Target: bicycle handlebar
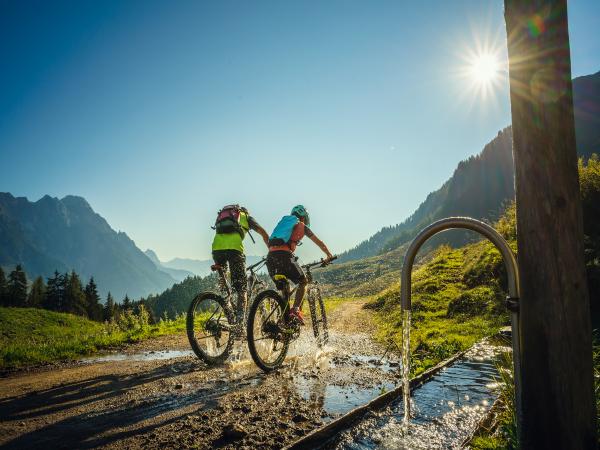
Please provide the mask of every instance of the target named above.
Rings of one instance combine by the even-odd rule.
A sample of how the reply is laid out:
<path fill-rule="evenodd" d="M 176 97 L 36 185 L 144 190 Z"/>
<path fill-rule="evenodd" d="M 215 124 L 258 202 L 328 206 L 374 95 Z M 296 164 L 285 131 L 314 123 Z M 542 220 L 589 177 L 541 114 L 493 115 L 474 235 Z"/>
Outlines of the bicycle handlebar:
<path fill-rule="evenodd" d="M 302 267 L 307 269 L 310 268 L 320 266 L 320 267 L 324 267 L 326 266 L 338 258 L 337 256 L 333 256 L 330 260 L 326 262 L 323 258 L 319 261 L 303 265 Z"/>

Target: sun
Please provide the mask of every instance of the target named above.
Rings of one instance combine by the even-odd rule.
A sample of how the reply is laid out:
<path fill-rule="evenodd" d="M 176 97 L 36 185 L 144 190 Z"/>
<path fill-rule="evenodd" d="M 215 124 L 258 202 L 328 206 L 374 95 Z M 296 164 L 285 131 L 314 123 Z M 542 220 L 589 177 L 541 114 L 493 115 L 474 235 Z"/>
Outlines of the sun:
<path fill-rule="evenodd" d="M 482 53 L 473 56 L 472 60 L 469 63 L 469 74 L 474 82 L 480 85 L 489 85 L 495 83 L 498 79 L 500 75 L 500 64 L 497 55 L 490 53 Z"/>
<path fill-rule="evenodd" d="M 456 72 L 462 80 L 461 88 L 462 96 L 472 102 L 477 100 L 482 101 L 496 101 L 496 96 L 503 88 L 507 80 L 507 75 L 505 58 L 503 58 L 501 49 L 497 46 L 478 44 L 473 48 L 465 50 L 459 57 L 461 65 L 457 68 Z"/>
<path fill-rule="evenodd" d="M 452 74 L 458 96 L 458 103 L 462 107 L 466 103 L 469 108 L 482 107 L 487 111 L 501 107 L 501 96 L 507 91 L 508 83 L 508 63 L 505 28 L 501 26 L 496 28 L 472 24 L 470 36 L 466 35 L 449 41 L 455 61 L 448 72 Z"/>

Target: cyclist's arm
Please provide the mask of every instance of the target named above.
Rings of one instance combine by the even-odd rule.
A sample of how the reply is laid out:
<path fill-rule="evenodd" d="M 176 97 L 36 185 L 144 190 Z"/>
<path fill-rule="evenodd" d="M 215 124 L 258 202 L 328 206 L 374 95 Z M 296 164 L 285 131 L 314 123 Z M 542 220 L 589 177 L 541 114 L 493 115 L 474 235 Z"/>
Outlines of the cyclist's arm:
<path fill-rule="evenodd" d="M 269 236 L 265 229 L 260 226 L 261 225 L 256 224 L 257 226 L 256 225 L 255 231 L 262 237 L 264 242 L 267 247 L 269 247 Z"/>
<path fill-rule="evenodd" d="M 269 236 L 268 234 L 263 227 L 261 227 L 258 223 L 253 217 L 249 217 L 249 225 L 251 229 L 255 231 L 262 237 L 264 242 L 267 247 L 269 247 Z"/>
<path fill-rule="evenodd" d="M 333 257 L 333 256 L 330 252 L 325 243 L 320 240 L 313 232 L 310 236 L 307 233 L 307 237 L 313 241 L 326 255 L 328 259 L 334 258 Z"/>

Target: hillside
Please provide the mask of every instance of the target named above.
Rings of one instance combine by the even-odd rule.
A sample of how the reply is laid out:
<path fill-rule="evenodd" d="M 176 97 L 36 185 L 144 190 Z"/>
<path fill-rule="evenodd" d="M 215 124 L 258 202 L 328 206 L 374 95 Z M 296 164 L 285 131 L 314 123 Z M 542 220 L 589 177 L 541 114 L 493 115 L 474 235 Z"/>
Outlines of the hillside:
<path fill-rule="evenodd" d="M 12 269 L 17 263 L 23 265 L 30 279 L 39 275 L 49 277 L 56 270 L 63 272 L 74 270 L 85 280 L 93 275 L 103 298 L 109 290 L 118 300 L 127 294 L 133 298 L 163 291 L 175 282 L 174 278 L 158 269 L 124 232 L 116 232 L 82 197 L 70 196 L 59 199 L 46 196 L 36 202 L 31 202 L 23 197 L 14 197 L 9 193 L 0 193 L 0 266 Z"/>
<path fill-rule="evenodd" d="M 148 317 L 142 315 L 124 314 L 121 320 L 101 323 L 71 314 L 34 308 L 22 308 L 0 307 L 0 372 L 57 361 L 71 360 L 95 353 L 99 350 L 119 346 L 153 337 L 174 334 L 181 334 L 185 329 L 185 321 L 165 321 L 152 325 L 148 323 Z"/>
<path fill-rule="evenodd" d="M 409 243 L 405 243 L 392 250 L 375 256 L 333 265 L 315 272 L 316 277 L 323 286 L 327 295 L 360 296 L 368 296 L 377 294 L 391 286 L 398 286 L 401 274 L 401 268 L 404 255 Z M 598 220 L 600 216 L 600 159 L 594 154 L 586 161 L 581 157 L 579 165 L 579 171 L 585 240 L 585 255 L 593 316 L 596 320 L 595 327 L 600 327 L 600 257 L 600 226 Z M 422 248 L 417 257 L 417 265 L 427 264 L 432 259 L 435 252 L 430 251 L 443 242 L 444 236 L 447 232 L 443 232 L 436 241 L 434 237 Z M 501 223 L 514 222 L 511 215 L 508 219 L 504 213 Z M 471 233 L 472 239 L 477 239 L 479 235 Z M 509 210 L 509 214 L 514 214 L 513 210 Z M 469 245 L 481 245 L 481 242 Z"/>
<path fill-rule="evenodd" d="M 573 82 L 573 90 L 575 113 L 575 125 L 578 153 L 585 158 L 589 158 L 593 153 L 600 154 L 600 72 L 595 74 L 576 78 Z"/>
<path fill-rule="evenodd" d="M 193 298 L 198 294 L 205 291 L 217 291 L 217 278 L 214 274 L 204 277 L 195 276 L 187 278 L 179 283 L 177 283 L 163 292 L 159 295 L 150 296 L 146 299 L 156 318 L 161 318 L 166 316 L 172 319 L 179 314 L 186 312 Z"/>
<path fill-rule="evenodd" d="M 440 218 L 463 215 L 490 221 L 496 220 L 503 207 L 514 198 L 514 174 L 512 156 L 512 128 L 507 127 L 485 146 L 481 153 L 459 163 L 452 176 L 437 190 L 429 194 L 425 200 L 411 216 L 400 224 L 383 228 L 378 232 L 352 249 L 340 255 L 340 261 L 349 261 L 376 255 L 394 249 L 411 240 L 423 227 Z M 578 155 L 587 159 L 595 152 L 600 152 L 600 71 L 596 74 L 573 79 L 576 134 Z M 462 232 L 451 232 L 438 239 L 437 243 L 449 243 L 455 246 L 464 245 L 469 239 L 469 235 Z"/>
<path fill-rule="evenodd" d="M 459 351 L 464 350 L 483 337 L 493 334 L 500 327 L 509 323 L 509 316 L 504 305 L 506 280 L 502 258 L 499 252 L 490 242 L 483 241 L 455 249 L 443 246 L 434 252 L 430 261 L 415 270 L 413 274 L 413 299 L 411 337 L 411 344 L 413 359 L 412 372 L 418 373 Z M 397 282 L 366 306 L 376 311 L 378 327 L 377 338 L 383 342 L 395 341 L 400 346 L 402 341 L 402 316 L 400 306 L 400 286 Z M 497 226 L 514 247 L 514 208 L 511 208 Z"/>

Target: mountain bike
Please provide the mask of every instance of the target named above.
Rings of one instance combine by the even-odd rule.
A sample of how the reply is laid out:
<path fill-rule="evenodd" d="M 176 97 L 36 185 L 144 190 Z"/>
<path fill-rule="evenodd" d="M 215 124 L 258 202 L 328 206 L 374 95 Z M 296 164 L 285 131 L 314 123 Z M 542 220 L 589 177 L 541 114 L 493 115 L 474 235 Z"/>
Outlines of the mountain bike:
<path fill-rule="evenodd" d="M 276 274 L 273 279 L 278 290 L 264 290 L 255 297 L 249 309 L 247 325 L 247 335 L 249 351 L 255 363 L 265 372 L 269 372 L 281 366 L 286 357 L 290 342 L 298 338 L 300 334 L 301 326 L 297 321 L 289 319 L 290 300 L 297 287 L 291 289 L 290 282 L 284 275 Z M 325 307 L 318 282 L 313 279 L 312 269 L 318 266 L 324 267 L 337 257 L 327 262 L 322 260 L 302 266 L 309 283 L 307 287 L 306 298 L 308 302 L 313 333 L 319 347 L 323 347 L 328 343 L 329 335 Z"/>
<path fill-rule="evenodd" d="M 223 266 L 216 264 L 211 267 L 212 271 L 218 274 L 220 294 L 215 292 L 204 292 L 197 295 L 192 301 L 188 310 L 186 324 L 188 339 L 195 354 L 208 365 L 217 365 L 223 363 L 229 356 L 236 340 L 241 340 L 245 338 L 245 324 L 248 314 L 248 305 L 255 294 L 259 291 L 268 287 L 267 283 L 259 278 L 257 272 L 266 262 L 266 257 L 246 269 L 248 273 L 247 279 L 248 285 L 247 295 L 248 301 L 245 305 L 238 297 L 235 303 L 233 291 Z"/>

